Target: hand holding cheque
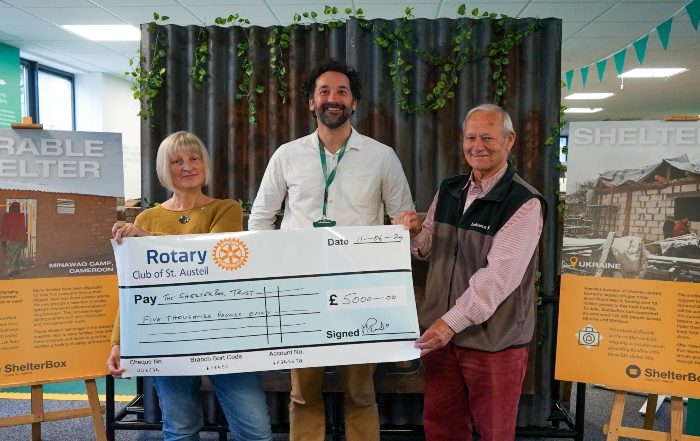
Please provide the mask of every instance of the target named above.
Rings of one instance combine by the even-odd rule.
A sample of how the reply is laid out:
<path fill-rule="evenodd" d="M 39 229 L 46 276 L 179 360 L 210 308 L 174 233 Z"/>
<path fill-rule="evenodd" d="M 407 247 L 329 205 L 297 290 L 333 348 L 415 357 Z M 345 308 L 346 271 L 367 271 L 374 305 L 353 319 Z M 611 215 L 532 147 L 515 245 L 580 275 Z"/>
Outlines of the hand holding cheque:
<path fill-rule="evenodd" d="M 414 347 L 419 348 L 421 357 L 432 351 L 445 346 L 451 340 L 455 333 L 449 325 L 443 319 L 439 319 L 430 325 L 416 342 Z M 392 222 L 396 225 L 403 225 L 409 233 L 412 239 L 422 231 L 422 222 L 418 214 L 414 211 L 406 211 L 397 215 Z"/>

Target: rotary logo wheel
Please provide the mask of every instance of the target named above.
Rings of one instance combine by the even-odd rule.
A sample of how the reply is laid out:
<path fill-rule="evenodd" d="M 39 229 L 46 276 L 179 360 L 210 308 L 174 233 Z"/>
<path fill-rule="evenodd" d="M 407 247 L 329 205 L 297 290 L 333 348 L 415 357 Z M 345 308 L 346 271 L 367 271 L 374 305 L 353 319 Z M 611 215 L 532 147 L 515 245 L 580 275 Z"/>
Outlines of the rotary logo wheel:
<path fill-rule="evenodd" d="M 233 238 L 219 240 L 212 250 L 213 259 L 214 263 L 221 269 L 229 271 L 234 271 L 239 269 L 247 263 L 249 252 L 247 245 L 241 240 Z"/>

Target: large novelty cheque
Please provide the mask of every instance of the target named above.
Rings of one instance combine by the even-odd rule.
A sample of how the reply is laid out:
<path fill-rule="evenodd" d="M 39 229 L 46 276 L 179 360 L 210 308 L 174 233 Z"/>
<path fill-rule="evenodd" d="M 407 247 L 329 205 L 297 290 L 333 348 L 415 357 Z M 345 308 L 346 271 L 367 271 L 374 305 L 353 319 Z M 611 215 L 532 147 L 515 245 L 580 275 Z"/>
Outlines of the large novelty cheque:
<path fill-rule="evenodd" d="M 400 361 L 418 358 L 420 352 L 412 346 L 419 334 L 412 280 L 408 232 L 397 226 L 326 228 L 133 238 L 126 238 L 121 245 L 114 245 L 119 282 L 121 342 L 121 365 L 126 368 L 125 376 L 212 374 L 375 362 Z"/>

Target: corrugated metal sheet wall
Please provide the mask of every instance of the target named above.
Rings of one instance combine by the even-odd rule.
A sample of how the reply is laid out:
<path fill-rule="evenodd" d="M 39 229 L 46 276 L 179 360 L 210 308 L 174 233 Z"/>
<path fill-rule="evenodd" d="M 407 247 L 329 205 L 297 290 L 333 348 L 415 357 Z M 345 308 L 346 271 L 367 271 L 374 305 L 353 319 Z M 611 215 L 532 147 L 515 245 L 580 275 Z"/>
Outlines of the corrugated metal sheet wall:
<path fill-rule="evenodd" d="M 404 168 L 419 211 L 427 209 L 441 179 L 466 171 L 460 143 L 461 125 L 467 111 L 475 105 L 493 101 L 494 87 L 490 79 L 493 66 L 489 58 L 464 65 L 455 97 L 441 110 L 417 116 L 402 111 L 392 89 L 387 66 L 389 56 L 373 42 L 375 34 L 362 29 L 357 21 L 351 21 L 341 28 L 321 31 L 301 27 L 292 32 L 285 58 L 289 76 L 289 96 L 286 105 L 278 98 L 276 80 L 269 73 L 267 40 L 272 28 L 248 27 L 257 43 L 250 49 L 255 67 L 251 84 L 265 86 L 266 92 L 257 96 L 257 126 L 249 125 L 244 114 L 246 103 L 235 99 L 242 73 L 235 46 L 246 39 L 241 27 L 209 27 L 207 77 L 201 88 L 197 89 L 190 75 L 200 27 L 163 26 L 158 29 L 167 35 L 164 86 L 153 99 L 155 116 L 150 124 L 142 123 L 142 195 L 152 201 L 162 201 L 168 197 L 155 176 L 155 156 L 160 141 L 172 131 L 189 130 L 199 135 L 210 149 L 214 167 L 214 178 L 209 192 L 212 196 L 249 200 L 254 198 L 269 157 L 280 144 L 307 134 L 315 129 L 315 123 L 298 91 L 301 81 L 314 65 L 331 57 L 342 59 L 361 73 L 363 95 L 352 123 L 359 131 L 395 148 Z M 510 113 L 518 136 L 513 151 L 515 164 L 520 174 L 542 192 L 550 206 L 540 249 L 545 299 L 555 297 L 557 276 L 557 154 L 554 148 L 545 146 L 545 141 L 559 124 L 561 20 L 543 19 L 540 29 L 512 50 L 506 72 L 508 87 L 503 104 Z M 540 307 L 535 394 L 523 397 L 519 425 L 546 425 L 552 403 L 554 334 L 554 303 L 546 302 Z M 451 49 L 457 19 L 415 19 L 410 23 L 417 47 L 447 54 Z M 410 85 L 420 97 L 436 83 L 439 72 L 421 58 L 408 55 L 408 62 L 414 66 Z M 473 36 L 469 44 L 474 48 L 485 49 L 495 36 L 491 20 L 470 20 Z M 153 37 L 143 25 L 141 51 L 150 60 L 149 48 Z M 535 19 L 521 19 L 510 22 L 519 29 L 525 29 Z M 373 20 L 374 25 L 398 26 L 399 21 Z"/>

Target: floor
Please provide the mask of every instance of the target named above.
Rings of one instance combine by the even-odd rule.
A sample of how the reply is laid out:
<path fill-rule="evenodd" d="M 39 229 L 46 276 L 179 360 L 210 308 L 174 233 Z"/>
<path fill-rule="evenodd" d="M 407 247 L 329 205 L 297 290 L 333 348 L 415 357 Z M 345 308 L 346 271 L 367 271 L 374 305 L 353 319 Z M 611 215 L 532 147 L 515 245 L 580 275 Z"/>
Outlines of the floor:
<path fill-rule="evenodd" d="M 584 437 L 584 441 L 603 441 L 605 437 L 601 429 L 609 420 L 614 392 L 604 388 L 587 385 Z M 91 421 L 88 417 L 74 419 L 42 423 L 42 441 L 94 441 L 95 437 Z M 642 427 L 644 418 L 638 411 L 643 404 L 646 396 L 630 394 L 628 397 L 622 425 L 634 427 Z M 10 416 L 30 412 L 29 401 L 21 399 L 0 399 L 0 416 Z M 162 435 L 157 431 L 118 431 L 115 441 L 153 441 L 162 440 Z M 31 427 L 27 425 L 0 428 L 0 441 L 15 441 L 31 439 Z M 664 401 L 657 413 L 656 430 L 667 432 L 670 428 L 670 416 L 669 401 Z M 64 410 L 70 408 L 86 406 L 84 401 L 60 401 L 46 400 L 44 410 Z M 398 435 L 382 434 L 382 441 L 396 440 L 409 441 L 424 439 L 421 434 L 416 435 L 402 434 Z M 217 440 L 218 436 L 213 433 L 203 433 L 201 440 Z M 275 441 L 287 441 L 289 436 L 285 433 L 275 434 Z M 518 437 L 517 441 L 532 440 L 542 440 L 542 438 Z M 554 440 L 561 440 L 573 438 L 548 438 Z M 576 409 L 572 409 L 573 417 Z"/>

